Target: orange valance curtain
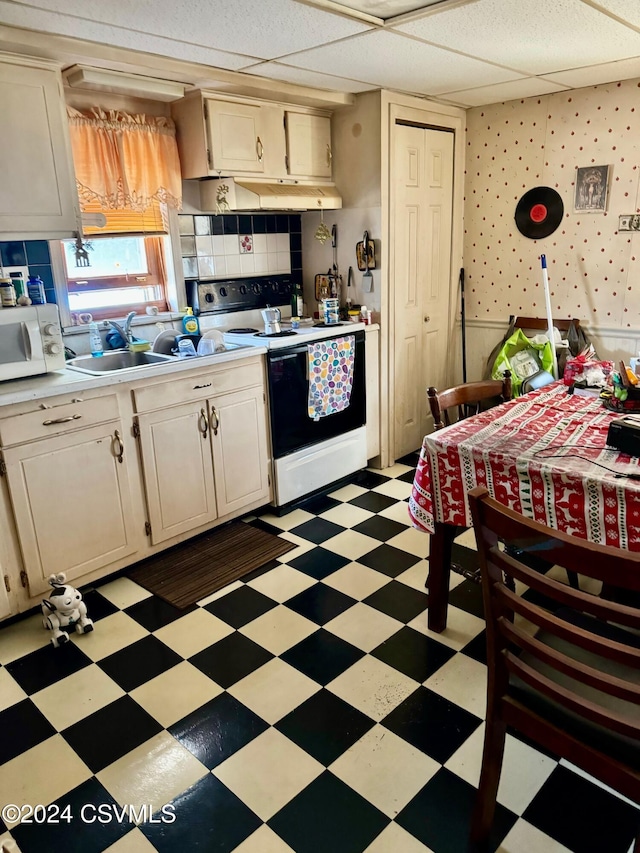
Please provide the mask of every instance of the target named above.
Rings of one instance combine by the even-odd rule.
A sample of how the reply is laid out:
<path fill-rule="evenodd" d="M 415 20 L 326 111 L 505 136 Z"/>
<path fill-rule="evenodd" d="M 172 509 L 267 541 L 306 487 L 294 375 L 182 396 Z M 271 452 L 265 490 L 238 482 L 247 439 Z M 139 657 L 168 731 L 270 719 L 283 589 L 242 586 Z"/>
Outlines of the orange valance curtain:
<path fill-rule="evenodd" d="M 180 166 L 172 119 L 163 116 L 133 115 L 120 111 L 95 108 L 82 112 L 71 107 L 67 107 L 74 164 L 81 207 L 97 202 L 105 210 L 125 210 L 144 211 L 157 201 L 179 210 L 182 206 L 182 191 Z"/>

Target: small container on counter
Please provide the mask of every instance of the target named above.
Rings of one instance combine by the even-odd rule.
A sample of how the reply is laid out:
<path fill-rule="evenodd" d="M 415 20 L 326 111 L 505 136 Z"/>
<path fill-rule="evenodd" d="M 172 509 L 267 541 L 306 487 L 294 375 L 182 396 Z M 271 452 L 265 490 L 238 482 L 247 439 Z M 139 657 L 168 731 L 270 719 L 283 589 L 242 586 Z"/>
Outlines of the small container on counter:
<path fill-rule="evenodd" d="M 11 272 L 10 275 L 15 291 L 17 299 L 18 301 L 22 297 L 27 296 L 26 285 L 22 273 L 18 272 Z"/>
<path fill-rule="evenodd" d="M 31 300 L 33 305 L 42 305 L 46 304 L 44 284 L 38 275 L 30 275 L 27 284 L 27 291 L 28 295 Z"/>
<path fill-rule="evenodd" d="M 3 308 L 8 307 L 15 307 L 17 304 L 16 292 L 11 278 L 0 278 L 0 301 Z"/>

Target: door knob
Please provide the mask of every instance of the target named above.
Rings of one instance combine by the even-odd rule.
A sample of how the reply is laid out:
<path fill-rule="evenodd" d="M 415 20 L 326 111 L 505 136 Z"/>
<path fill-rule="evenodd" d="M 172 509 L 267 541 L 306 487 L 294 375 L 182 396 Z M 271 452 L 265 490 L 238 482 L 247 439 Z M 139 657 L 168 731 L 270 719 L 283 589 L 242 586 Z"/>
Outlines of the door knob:
<path fill-rule="evenodd" d="M 431 318 L 429 317 L 431 316 L 427 315 L 424 318 L 424 322 L 427 323 L 429 323 Z"/>

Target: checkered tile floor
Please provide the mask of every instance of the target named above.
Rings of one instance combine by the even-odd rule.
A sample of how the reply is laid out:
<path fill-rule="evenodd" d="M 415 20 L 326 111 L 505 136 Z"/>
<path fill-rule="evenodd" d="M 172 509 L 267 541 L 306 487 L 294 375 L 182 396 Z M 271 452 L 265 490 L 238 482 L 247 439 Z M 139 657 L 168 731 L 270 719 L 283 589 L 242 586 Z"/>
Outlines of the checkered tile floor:
<path fill-rule="evenodd" d="M 415 461 L 415 454 L 383 472 L 363 472 L 353 483 L 278 518 L 269 511 L 248 521 L 296 543 L 296 549 L 186 611 L 178 611 L 122 576 L 85 593 L 96 631 L 54 651 L 36 616 L 0 628 L 0 804 L 54 804 L 47 814 L 67 816 L 56 824 L 0 824 L 0 841 L 12 836 L 23 853 L 79 853 L 195 850 L 246 853 L 463 853 L 479 771 L 485 699 L 484 627 L 479 586 L 454 574 L 448 630 L 440 636 L 428 632 L 425 611 L 428 537 L 410 528 L 406 508 Z M 492 847 L 506 853 L 627 853 L 635 828 L 636 808 L 518 737 L 509 735 Z M 97 807 L 150 806 L 156 817 L 142 822 L 97 820 Z M 466 532 L 456 546 L 455 561 L 474 565 L 472 533 Z M 162 822 L 162 805 L 171 803 L 175 822 Z"/>

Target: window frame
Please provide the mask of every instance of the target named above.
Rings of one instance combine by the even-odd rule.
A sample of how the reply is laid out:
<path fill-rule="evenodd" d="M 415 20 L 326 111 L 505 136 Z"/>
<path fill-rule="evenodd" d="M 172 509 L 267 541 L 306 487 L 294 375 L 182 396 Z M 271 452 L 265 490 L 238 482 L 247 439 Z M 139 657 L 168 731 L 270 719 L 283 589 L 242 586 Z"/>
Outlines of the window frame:
<path fill-rule="evenodd" d="M 173 315 L 179 312 L 181 306 L 186 305 L 186 291 L 182 272 L 177 211 L 169 207 L 168 213 L 169 223 L 169 233 L 162 237 L 165 254 L 165 261 L 167 277 L 165 284 L 165 295 L 168 307 L 165 312 L 159 312 L 154 321 L 173 319 Z M 66 273 L 66 266 L 61 240 L 48 241 L 56 298 L 64 334 L 86 332 L 86 326 L 73 324 L 69 304 Z M 107 319 L 123 320 L 127 312 L 119 315 L 115 308 Z M 144 314 L 147 303 L 139 309 Z M 70 234 L 66 239 L 70 239 L 76 235 Z"/>

